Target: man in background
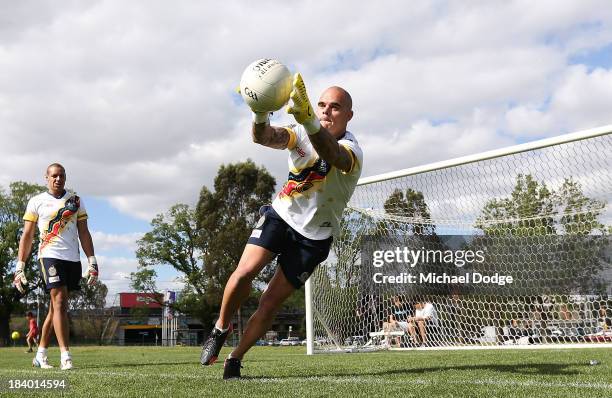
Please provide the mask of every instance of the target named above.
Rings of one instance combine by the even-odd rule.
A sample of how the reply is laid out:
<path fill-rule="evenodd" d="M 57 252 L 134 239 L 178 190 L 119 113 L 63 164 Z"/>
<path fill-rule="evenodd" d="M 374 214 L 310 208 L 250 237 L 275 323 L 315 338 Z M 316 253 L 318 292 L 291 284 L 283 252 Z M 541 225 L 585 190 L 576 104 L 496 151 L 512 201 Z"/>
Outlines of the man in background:
<path fill-rule="evenodd" d="M 88 259 L 88 267 L 84 277 L 88 279 L 88 284 L 94 284 L 98 277 L 98 268 L 91 236 L 87 224 L 87 213 L 81 199 L 73 192 L 65 190 L 66 174 L 65 169 L 60 163 L 53 163 L 47 167 L 45 176 L 48 191 L 35 196 L 28 202 L 24 217 L 24 229 L 20 240 L 16 270 L 14 278 L 14 286 L 24 294 L 27 283 L 24 270 L 25 262 L 31 252 L 36 226 L 40 234 L 40 244 L 38 250 L 38 258 L 43 279 L 51 298 L 48 314 L 43 325 L 39 347 L 32 362 L 33 366 L 45 369 L 54 367 L 48 363 L 47 352 L 51 333 L 54 329 L 61 352 L 60 361 L 60 369 L 65 370 L 73 369 L 72 358 L 69 349 L 68 296 L 70 291 L 79 290 L 82 270 L 80 260 L 79 241 Z"/>

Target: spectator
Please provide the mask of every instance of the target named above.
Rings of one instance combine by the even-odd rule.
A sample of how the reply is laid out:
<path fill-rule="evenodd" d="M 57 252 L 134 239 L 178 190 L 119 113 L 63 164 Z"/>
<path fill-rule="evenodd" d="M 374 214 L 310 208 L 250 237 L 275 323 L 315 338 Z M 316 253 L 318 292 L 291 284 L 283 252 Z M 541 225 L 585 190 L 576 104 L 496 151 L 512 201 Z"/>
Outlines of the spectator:
<path fill-rule="evenodd" d="M 383 332 L 391 332 L 400 331 L 403 329 L 395 318 L 394 314 L 389 314 L 387 320 L 388 321 L 383 322 Z M 401 344 L 401 336 L 391 336 L 389 342 L 395 346 L 395 347 L 399 348 Z M 385 339 L 389 339 L 388 335 Z M 383 341 L 385 344 L 387 342 Z"/>
<path fill-rule="evenodd" d="M 417 345 L 417 329 L 420 337 L 421 347 L 429 345 L 428 342 L 428 336 L 434 335 L 438 335 L 438 322 L 437 313 L 433 304 L 430 302 L 424 300 L 416 303 L 415 308 L 415 316 L 408 318 L 408 332 L 410 333 L 413 343 Z"/>
<path fill-rule="evenodd" d="M 612 329 L 612 311 L 610 311 L 605 303 L 600 304 L 599 313 L 599 319 L 598 317 L 599 325 L 604 329 L 602 330 L 607 330 Z"/>

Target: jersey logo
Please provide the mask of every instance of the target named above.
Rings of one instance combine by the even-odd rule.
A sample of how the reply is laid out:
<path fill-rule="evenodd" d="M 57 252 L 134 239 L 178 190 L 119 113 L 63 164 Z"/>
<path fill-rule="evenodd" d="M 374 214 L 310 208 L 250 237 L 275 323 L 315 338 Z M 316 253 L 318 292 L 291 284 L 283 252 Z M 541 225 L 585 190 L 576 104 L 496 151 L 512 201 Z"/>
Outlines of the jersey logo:
<path fill-rule="evenodd" d="M 312 166 L 307 168 L 296 174 L 290 172 L 288 178 L 288 179 L 283 188 L 279 193 L 279 197 L 288 197 L 305 192 L 314 186 L 314 183 L 324 181 L 331 168 L 331 166 L 323 159 L 319 158 Z"/>

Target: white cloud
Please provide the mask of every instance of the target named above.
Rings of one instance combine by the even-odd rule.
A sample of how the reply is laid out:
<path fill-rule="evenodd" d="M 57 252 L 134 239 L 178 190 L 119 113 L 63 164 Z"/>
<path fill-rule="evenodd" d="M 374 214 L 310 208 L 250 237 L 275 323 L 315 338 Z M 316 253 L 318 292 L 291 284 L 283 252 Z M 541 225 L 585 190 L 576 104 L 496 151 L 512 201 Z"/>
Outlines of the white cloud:
<path fill-rule="evenodd" d="M 91 231 L 92 237 L 97 252 L 106 251 L 117 250 L 117 249 L 134 251 L 136 248 L 136 241 L 142 237 L 144 233 L 111 234 L 100 231 Z"/>
<path fill-rule="evenodd" d="M 609 104 L 612 103 L 612 69 L 596 68 L 590 72 L 583 64 L 567 67 L 555 88 L 551 91 L 549 100 L 538 104 L 520 105 L 509 110 L 505 116 L 509 132 L 518 137 L 541 136 L 550 135 L 550 132 L 566 131 L 568 132 L 581 130 L 612 123 Z"/>
<path fill-rule="evenodd" d="M 389 1 L 385 5 L 339 1 L 321 8 L 310 4 L 207 2 L 66 2 L 59 8 L 52 2 L 20 1 L 0 12 L 0 185 L 19 180 L 43 183 L 41 175 L 48 163 L 58 160 L 67 166 L 69 184 L 82 194 L 108 199 L 117 209 L 146 220 L 177 202 L 194 203 L 203 184 L 210 187 L 220 164 L 250 159 L 266 166 L 281 183 L 286 177 L 285 153 L 259 147 L 250 141 L 249 112 L 233 91 L 244 67 L 256 58 L 275 56 L 303 73 L 312 96 L 332 83 L 347 87 L 353 96 L 356 114 L 351 126 L 363 146 L 365 157 L 364 176 L 513 144 L 518 140 L 553 135 L 609 123 L 611 69 L 570 65 L 570 58 L 603 48 L 612 42 L 612 12 L 605 1 L 545 1 L 534 3 L 526 0 L 507 2 L 417 2 L 407 8 L 404 1 Z"/>
<path fill-rule="evenodd" d="M 590 55 L 612 47 L 612 9 L 606 0 L 578 1 L 531 0 L 475 2 L 428 1 L 407 3 L 399 0 L 380 3 L 343 0 L 317 7 L 311 3 L 182 1 L 175 4 L 162 1 L 63 2 L 22 0 L 0 9 L 0 187 L 18 179 L 42 184 L 46 165 L 57 160 L 68 168 L 68 185 L 83 195 L 108 200 L 117 210 L 147 221 L 177 202 L 195 204 L 202 184 L 211 187 L 220 164 L 251 159 L 267 168 L 280 184 L 286 179 L 286 153 L 253 145 L 250 135 L 250 114 L 234 91 L 244 67 L 255 59 L 274 56 L 303 74 L 313 101 L 321 90 L 332 84 L 345 86 L 354 98 L 355 116 L 350 126 L 364 150 L 364 177 L 511 145 L 524 141 L 612 123 L 609 110 L 612 99 L 612 68 L 600 54 L 602 65 L 590 64 Z M 102 281 L 109 286 L 109 306 L 115 293 L 129 290 L 129 273 L 137 270 L 137 260 L 128 256 L 142 232 L 115 234 L 94 230 L 94 241 L 101 266 Z M 432 204 L 432 211 L 447 214 L 475 212 L 485 198 L 477 192 Z M 508 177 L 480 176 L 489 193 L 503 196 L 511 184 Z M 160 289 L 182 287 L 166 271 L 160 278 Z M 422 189 L 433 194 L 445 189 L 425 179 Z M 276 125 L 292 121 L 281 112 L 272 119 Z"/>
<path fill-rule="evenodd" d="M 589 73 L 584 66 L 579 65 L 568 68 L 564 80 L 559 89 L 554 92 L 551 104 L 551 109 L 554 117 L 572 129 L 580 129 L 598 125 L 609 124 L 612 120 L 609 104 L 612 103 L 612 69 L 605 69 L 597 68 Z"/>
<path fill-rule="evenodd" d="M 548 113 L 528 105 L 520 105 L 509 110 L 506 114 L 506 121 L 508 129 L 512 134 L 518 137 L 540 136 L 545 132 L 550 131 L 555 126 L 551 114 Z"/>

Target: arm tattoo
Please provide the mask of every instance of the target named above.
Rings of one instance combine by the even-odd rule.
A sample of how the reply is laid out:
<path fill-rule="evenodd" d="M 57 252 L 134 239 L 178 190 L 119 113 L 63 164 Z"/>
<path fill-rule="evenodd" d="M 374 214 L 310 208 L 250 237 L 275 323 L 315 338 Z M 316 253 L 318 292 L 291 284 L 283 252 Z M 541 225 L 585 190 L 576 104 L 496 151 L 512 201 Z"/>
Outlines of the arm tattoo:
<path fill-rule="evenodd" d="M 253 125 L 252 133 L 253 135 L 253 141 L 260 144 L 271 148 L 278 149 L 286 149 L 289 141 L 289 134 L 286 129 L 281 127 L 277 127 L 266 125 L 261 125 Z"/>
<path fill-rule="evenodd" d="M 289 134 L 285 128 L 272 127 L 273 132 L 270 136 L 268 141 L 267 146 L 279 149 L 286 149 L 289 141 Z"/>
<path fill-rule="evenodd" d="M 344 148 L 339 145 L 337 140 L 328 132 L 323 127 L 317 134 L 308 136 L 318 154 L 325 160 L 334 166 L 346 172 L 350 170 L 353 160 L 351 154 Z"/>

